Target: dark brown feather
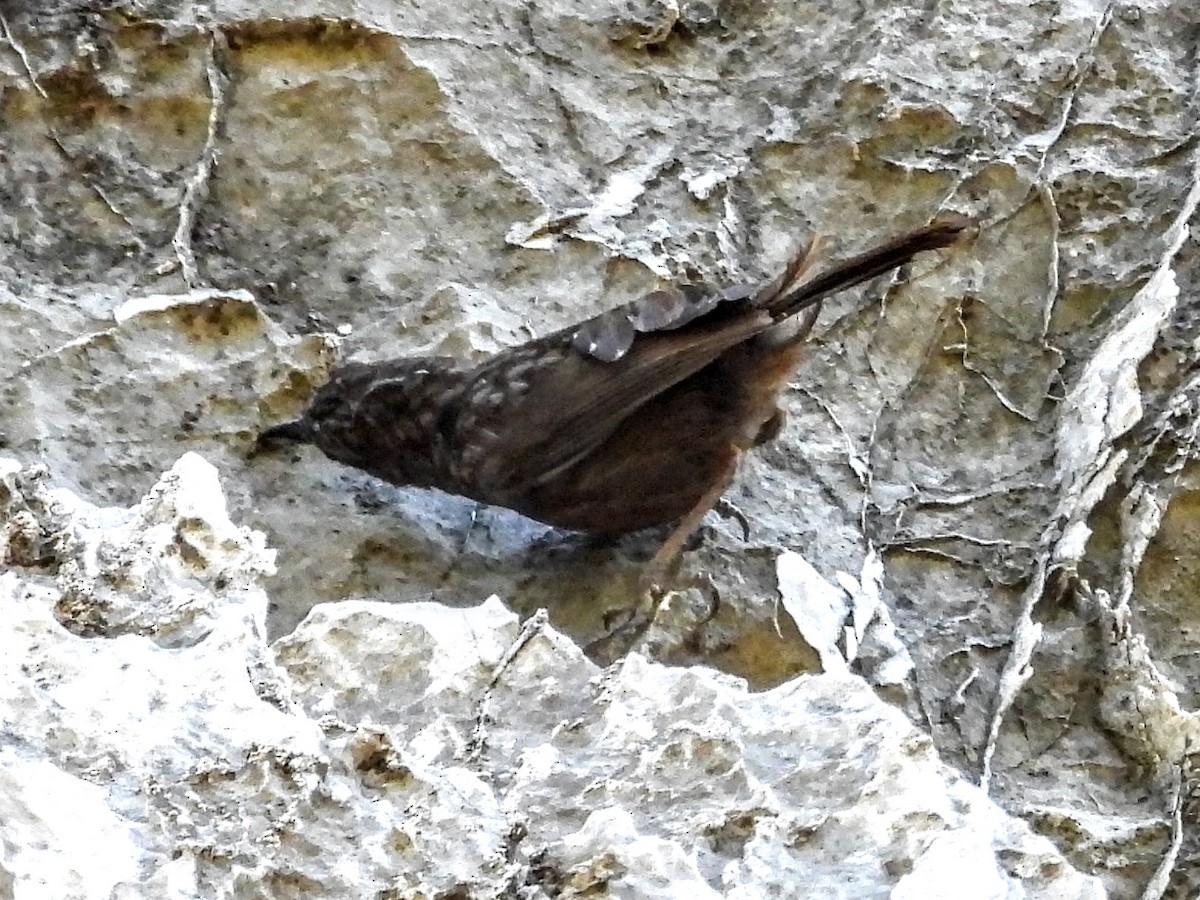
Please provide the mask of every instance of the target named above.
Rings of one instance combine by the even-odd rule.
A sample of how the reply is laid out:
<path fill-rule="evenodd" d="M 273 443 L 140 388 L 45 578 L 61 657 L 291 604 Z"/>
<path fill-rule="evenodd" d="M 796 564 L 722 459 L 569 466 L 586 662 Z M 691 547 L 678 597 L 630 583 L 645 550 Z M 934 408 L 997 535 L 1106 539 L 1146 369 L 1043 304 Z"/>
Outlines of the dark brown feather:
<path fill-rule="evenodd" d="M 970 228 L 966 218 L 947 216 L 924 228 L 893 239 L 810 278 L 809 273 L 816 255 L 813 243 L 796 253 L 778 277 L 760 286 L 740 285 L 717 291 L 687 285 L 654 292 L 578 324 L 502 352 L 475 367 L 447 359 L 419 358 L 341 367 L 319 391 L 301 419 L 263 432 L 263 445 L 290 439 L 313 442 L 329 456 L 396 483 L 437 488 L 517 510 L 543 522 L 586 531 L 624 531 L 672 521 L 688 513 L 732 475 L 739 454 L 778 430 L 777 395 L 799 362 L 801 343 L 823 298 L 907 263 L 917 253 L 951 245 Z M 805 311 L 797 328 L 781 333 L 782 323 Z"/>

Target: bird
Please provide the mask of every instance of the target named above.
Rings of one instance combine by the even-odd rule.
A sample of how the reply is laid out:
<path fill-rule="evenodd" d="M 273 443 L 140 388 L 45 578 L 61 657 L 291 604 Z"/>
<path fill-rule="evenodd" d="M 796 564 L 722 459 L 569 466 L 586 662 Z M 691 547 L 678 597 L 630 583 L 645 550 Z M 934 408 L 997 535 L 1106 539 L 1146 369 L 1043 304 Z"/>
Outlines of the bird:
<path fill-rule="evenodd" d="M 680 555 L 689 536 L 733 482 L 742 454 L 777 437 L 783 424 L 780 396 L 801 361 L 807 336 L 824 298 L 907 264 L 917 253 L 951 247 L 974 229 L 970 218 L 945 212 L 926 225 L 890 238 L 814 275 L 820 239 L 803 244 L 774 279 L 719 288 L 687 283 L 667 287 L 473 363 L 450 357 L 423 356 L 340 364 L 317 390 L 298 419 L 266 428 L 257 438 L 257 452 L 295 443 L 316 445 L 327 457 L 397 485 L 436 489 L 512 510 L 548 525 L 593 534 L 615 534 L 675 525 L 643 571 L 641 586 L 657 586 Z"/>

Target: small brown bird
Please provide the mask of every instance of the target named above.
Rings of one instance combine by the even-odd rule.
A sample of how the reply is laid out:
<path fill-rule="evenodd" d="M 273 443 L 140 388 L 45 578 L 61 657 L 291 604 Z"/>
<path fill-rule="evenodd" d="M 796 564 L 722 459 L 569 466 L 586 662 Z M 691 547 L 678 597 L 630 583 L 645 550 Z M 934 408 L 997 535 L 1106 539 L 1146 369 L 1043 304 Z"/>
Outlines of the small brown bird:
<path fill-rule="evenodd" d="M 258 439 L 262 449 L 287 441 L 313 443 L 329 457 L 399 485 L 430 487 L 511 509 L 550 525 L 592 533 L 625 532 L 673 522 L 679 523 L 646 569 L 643 585 L 657 583 L 692 531 L 733 480 L 741 453 L 775 437 L 782 423 L 778 397 L 795 369 L 822 299 L 907 263 L 916 253 L 950 246 L 970 229 L 969 219 L 945 214 L 926 227 L 894 238 L 810 278 L 817 242 L 800 249 L 777 278 L 760 286 L 740 285 L 719 291 L 691 284 L 658 291 L 574 325 L 501 352 L 476 366 L 445 357 L 408 358 L 338 367 L 299 419 L 265 430 Z"/>

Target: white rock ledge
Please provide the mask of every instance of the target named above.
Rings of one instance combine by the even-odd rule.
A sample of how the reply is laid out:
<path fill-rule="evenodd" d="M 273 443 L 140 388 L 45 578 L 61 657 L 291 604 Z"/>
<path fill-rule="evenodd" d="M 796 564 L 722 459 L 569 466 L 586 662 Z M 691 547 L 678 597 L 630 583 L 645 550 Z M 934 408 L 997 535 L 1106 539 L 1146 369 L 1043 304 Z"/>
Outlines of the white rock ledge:
<path fill-rule="evenodd" d="M 666 668 L 634 655 L 606 673 L 597 669 L 568 640 L 547 626 L 525 630 L 495 597 L 470 610 L 356 601 L 318 606 L 293 634 L 267 647 L 262 579 L 274 570 L 262 536 L 229 522 L 215 469 L 189 453 L 131 510 L 97 509 L 67 492 L 46 487 L 46 472 L 0 461 L 0 500 L 6 569 L 0 577 L 0 895 L 13 898 L 372 897 L 688 897 L 1099 898 L 1100 883 L 1075 871 L 1052 846 L 940 762 L 929 739 L 852 675 L 811 675 L 755 695 L 740 681 L 710 670 Z"/>

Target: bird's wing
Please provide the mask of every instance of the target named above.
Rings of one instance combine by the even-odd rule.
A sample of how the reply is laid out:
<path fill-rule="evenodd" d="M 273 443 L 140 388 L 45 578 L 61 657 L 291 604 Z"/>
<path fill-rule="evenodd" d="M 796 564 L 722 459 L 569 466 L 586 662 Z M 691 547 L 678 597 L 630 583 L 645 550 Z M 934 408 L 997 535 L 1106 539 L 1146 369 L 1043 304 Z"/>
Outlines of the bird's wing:
<path fill-rule="evenodd" d="M 707 316 L 722 318 L 737 314 L 751 308 L 769 308 L 808 273 L 817 256 L 820 239 L 814 239 L 795 253 L 781 274 L 775 279 L 762 285 L 742 284 L 718 291 L 701 286 L 687 285 L 652 292 L 627 304 L 604 312 L 568 330 L 572 347 L 580 354 L 605 362 L 615 362 L 625 356 L 633 347 L 638 335 L 675 330 Z"/>
<path fill-rule="evenodd" d="M 961 216 L 947 213 L 929 225 L 884 242 L 811 278 L 807 276 L 817 255 L 815 240 L 798 251 L 778 277 L 760 287 L 740 285 L 719 292 L 685 286 L 656 292 L 500 356 L 480 367 L 467 390 L 471 395 L 457 430 L 464 436 L 487 434 L 489 440 L 479 443 L 477 457 L 461 460 L 476 483 L 497 502 L 557 476 L 595 450 L 632 414 L 653 398 L 711 364 L 729 349 L 831 295 L 909 262 L 916 253 L 952 245 L 971 230 L 972 222 Z"/>
<path fill-rule="evenodd" d="M 811 265 L 814 247 L 810 244 L 795 254 L 780 277 L 762 287 L 740 285 L 719 292 L 687 286 L 654 292 L 582 323 L 501 355 L 492 363 L 484 363 L 467 391 L 470 395 L 457 426 L 463 437 L 488 433 L 488 450 L 462 462 L 475 482 L 501 502 L 508 491 L 519 492 L 554 477 L 595 450 L 634 412 L 652 399 L 713 362 L 731 348 L 774 324 L 764 300 L 792 286 Z"/>

